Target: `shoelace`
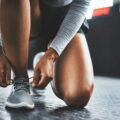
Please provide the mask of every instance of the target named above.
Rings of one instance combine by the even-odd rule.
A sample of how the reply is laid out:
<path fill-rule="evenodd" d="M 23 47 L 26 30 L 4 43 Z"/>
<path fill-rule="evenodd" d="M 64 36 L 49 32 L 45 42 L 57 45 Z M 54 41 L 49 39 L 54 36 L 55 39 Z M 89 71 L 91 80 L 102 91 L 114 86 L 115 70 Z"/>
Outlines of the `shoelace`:
<path fill-rule="evenodd" d="M 14 79 L 9 79 L 11 80 L 10 85 L 13 85 L 14 83 Z M 26 78 L 26 80 L 29 80 L 35 77 L 28 77 L 30 78 Z"/>
<path fill-rule="evenodd" d="M 23 78 L 25 79 L 19 78 L 19 80 L 17 81 L 13 79 L 11 79 L 11 84 L 14 85 L 14 90 L 17 91 L 22 89 L 23 90 L 27 90 L 29 93 L 29 84 L 28 80 L 34 77 L 29 77 L 31 78 L 25 78 L 27 79 Z"/>

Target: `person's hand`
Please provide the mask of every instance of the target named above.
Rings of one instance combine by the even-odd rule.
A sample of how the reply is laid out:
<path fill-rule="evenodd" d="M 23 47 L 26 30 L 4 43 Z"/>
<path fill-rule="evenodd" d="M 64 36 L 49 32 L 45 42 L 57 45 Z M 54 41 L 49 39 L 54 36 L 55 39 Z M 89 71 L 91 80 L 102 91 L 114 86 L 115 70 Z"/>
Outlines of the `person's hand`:
<path fill-rule="evenodd" d="M 2 87 L 6 87 L 10 84 L 11 72 L 11 68 L 6 58 L 3 53 L 1 46 L 0 48 L 0 86 Z"/>
<path fill-rule="evenodd" d="M 57 58 L 58 58 L 58 54 L 56 53 L 54 49 L 51 48 L 47 50 L 45 54 L 40 60 L 37 64 L 34 70 L 34 79 L 32 83 L 32 86 L 35 87 L 42 89 L 44 89 L 53 78 L 53 65 Z"/>

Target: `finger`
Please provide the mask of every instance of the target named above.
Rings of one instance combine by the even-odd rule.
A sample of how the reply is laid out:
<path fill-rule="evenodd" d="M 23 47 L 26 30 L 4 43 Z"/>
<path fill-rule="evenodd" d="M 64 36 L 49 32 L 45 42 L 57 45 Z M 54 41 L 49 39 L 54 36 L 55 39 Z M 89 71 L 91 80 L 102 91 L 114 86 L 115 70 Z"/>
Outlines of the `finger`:
<path fill-rule="evenodd" d="M 3 75 L 1 71 L 0 72 L 0 87 L 2 83 L 2 81 Z"/>
<path fill-rule="evenodd" d="M 0 82 L 0 86 L 3 87 L 7 87 L 8 85 L 7 84 L 2 82 L 1 84 Z"/>
<path fill-rule="evenodd" d="M 3 71 L 0 71 L 0 84 L 2 82 L 3 74 L 2 75 Z"/>
<path fill-rule="evenodd" d="M 37 87 L 42 88 L 44 85 L 45 87 L 45 83 L 46 77 L 45 75 L 42 75 L 40 80 L 37 86 Z"/>
<path fill-rule="evenodd" d="M 6 75 L 7 67 L 5 66 L 3 67 L 2 76 L 2 81 L 1 86 L 3 87 L 7 87 L 6 79 Z"/>
<path fill-rule="evenodd" d="M 40 79 L 40 72 L 39 68 L 35 68 L 34 73 L 34 78 L 32 84 L 33 87 L 37 87 L 37 85 Z"/>
<path fill-rule="evenodd" d="M 3 71 L 1 71 L 0 74 L 0 86 L 2 87 L 6 87 L 8 85 L 5 83 L 3 83 Z"/>
<path fill-rule="evenodd" d="M 3 77 L 2 82 L 5 83 L 6 83 L 6 66 L 4 66 L 3 71 L 2 75 L 3 73 Z"/>
<path fill-rule="evenodd" d="M 6 77 L 6 81 L 7 85 L 9 85 L 11 80 L 11 68 L 8 64 L 7 68 Z"/>
<path fill-rule="evenodd" d="M 46 76 L 42 75 L 41 80 L 39 82 L 37 87 L 41 88 L 39 89 L 44 89 L 48 84 L 50 81 Z"/>

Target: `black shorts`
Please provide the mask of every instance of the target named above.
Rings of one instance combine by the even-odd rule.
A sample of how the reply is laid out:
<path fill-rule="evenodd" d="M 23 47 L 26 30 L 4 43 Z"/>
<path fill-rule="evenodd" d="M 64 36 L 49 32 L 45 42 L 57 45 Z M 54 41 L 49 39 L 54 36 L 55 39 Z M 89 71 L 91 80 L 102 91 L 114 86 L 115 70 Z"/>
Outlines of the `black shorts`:
<path fill-rule="evenodd" d="M 48 41 L 53 39 L 58 31 L 61 25 L 61 24 L 65 17 L 69 9 L 71 4 L 68 5 L 63 7 L 51 7 L 45 4 L 40 0 L 39 0 L 41 13 L 42 22 L 41 27 L 41 36 L 43 37 Z M 82 25 L 78 31 L 78 33 L 84 32 L 86 34 L 88 31 L 89 27 L 86 19 L 85 19 Z"/>
<path fill-rule="evenodd" d="M 42 51 L 46 51 L 47 49 L 48 42 L 54 38 L 60 27 L 62 22 L 66 15 L 69 9 L 71 4 L 63 7 L 50 7 L 43 3 L 41 2 L 43 1 L 39 0 L 40 4 L 41 16 L 41 29 L 40 36 L 35 37 L 31 37 L 30 39 L 29 46 L 29 58 L 28 65 L 31 70 L 32 67 L 33 59 L 36 54 Z M 78 33 L 82 33 L 86 34 L 88 32 L 89 28 L 88 24 L 86 19 L 85 19 L 82 25 L 78 31 Z"/>

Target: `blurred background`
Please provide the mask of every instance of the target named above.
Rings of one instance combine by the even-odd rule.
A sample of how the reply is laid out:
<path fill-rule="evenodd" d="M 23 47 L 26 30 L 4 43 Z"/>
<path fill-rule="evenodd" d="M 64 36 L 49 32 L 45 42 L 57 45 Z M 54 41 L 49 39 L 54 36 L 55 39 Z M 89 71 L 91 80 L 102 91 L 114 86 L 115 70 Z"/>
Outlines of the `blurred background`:
<path fill-rule="evenodd" d="M 93 0 L 92 3 L 91 7 L 93 7 L 93 13 L 91 17 L 89 12 L 88 17 L 88 21 L 90 28 L 90 29 L 86 37 L 87 37 L 87 39 L 91 54 L 93 62 L 94 67 L 94 71 L 96 75 L 102 75 L 109 76 L 120 77 L 120 53 L 119 55 L 120 49 L 120 0 Z"/>
<path fill-rule="evenodd" d="M 91 6 L 88 12 L 87 17 L 90 28 L 90 29 L 86 37 L 87 37 L 87 40 L 89 47 L 93 63 L 95 75 L 111 76 L 116 77 L 120 77 L 120 35 L 120 0 L 92 0 Z M 29 69 L 32 69 L 32 63 L 34 55 L 39 52 L 40 49 L 42 50 L 42 48 L 36 48 L 35 49 L 36 44 L 38 47 L 39 42 L 36 43 L 31 40 L 30 39 L 29 56 L 29 63 L 28 65 Z"/>

